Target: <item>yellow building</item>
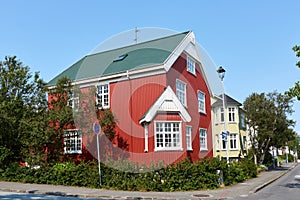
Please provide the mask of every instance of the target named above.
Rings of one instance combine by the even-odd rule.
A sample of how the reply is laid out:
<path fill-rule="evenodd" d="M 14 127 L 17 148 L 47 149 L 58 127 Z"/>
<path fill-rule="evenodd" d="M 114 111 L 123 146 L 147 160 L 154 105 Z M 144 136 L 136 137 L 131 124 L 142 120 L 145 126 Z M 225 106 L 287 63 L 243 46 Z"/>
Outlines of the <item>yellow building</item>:
<path fill-rule="evenodd" d="M 237 101 L 229 96 L 225 94 L 225 113 L 223 107 L 223 101 L 222 96 L 212 98 L 212 132 L 213 136 L 214 158 L 219 156 L 223 159 L 227 159 L 227 143 L 228 145 L 228 156 L 229 160 L 235 160 L 239 158 L 247 155 L 248 145 L 248 137 L 246 129 L 245 118 L 245 111 L 241 108 L 242 104 Z M 223 136 L 227 133 L 227 138 Z M 222 132 L 224 133 L 222 138 Z"/>

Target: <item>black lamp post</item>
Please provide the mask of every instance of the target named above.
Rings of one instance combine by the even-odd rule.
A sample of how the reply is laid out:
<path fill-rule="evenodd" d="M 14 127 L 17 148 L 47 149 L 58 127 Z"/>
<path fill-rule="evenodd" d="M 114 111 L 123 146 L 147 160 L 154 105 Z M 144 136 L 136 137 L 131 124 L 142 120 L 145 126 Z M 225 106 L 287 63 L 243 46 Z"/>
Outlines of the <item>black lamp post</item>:
<path fill-rule="evenodd" d="M 228 134 L 227 135 L 226 140 L 226 158 L 228 164 L 229 162 L 229 144 L 228 140 L 229 140 L 228 136 L 229 136 L 226 129 L 226 118 L 225 101 L 225 93 L 223 79 L 224 79 L 226 70 L 221 66 L 220 66 L 217 71 L 220 79 L 222 83 L 222 87 L 223 91 L 222 90 L 223 105 L 224 121 L 224 133 Z M 220 139 L 219 141 L 221 141 Z"/>

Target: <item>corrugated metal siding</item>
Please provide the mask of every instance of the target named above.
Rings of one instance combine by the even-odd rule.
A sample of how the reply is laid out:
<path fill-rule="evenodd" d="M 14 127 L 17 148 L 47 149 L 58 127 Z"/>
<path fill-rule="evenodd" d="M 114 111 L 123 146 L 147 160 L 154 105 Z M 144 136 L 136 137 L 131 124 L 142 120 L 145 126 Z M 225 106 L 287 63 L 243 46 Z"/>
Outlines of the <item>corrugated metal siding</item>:
<path fill-rule="evenodd" d="M 144 127 L 138 122 L 142 117 L 162 93 L 166 86 L 166 80 L 165 75 L 158 75 L 140 79 L 136 79 L 125 81 L 117 82 L 110 85 L 111 100 L 111 104 L 112 112 L 115 114 L 118 121 L 118 130 L 120 137 L 122 137 L 127 141 L 129 148 L 129 152 L 140 153 L 144 153 Z M 135 159 L 132 157 L 137 157 L 132 155 L 130 159 Z"/>
<path fill-rule="evenodd" d="M 176 80 L 178 79 L 186 83 L 187 87 L 187 109 L 192 118 L 192 121 L 186 124 L 192 126 L 192 139 L 193 137 L 192 145 L 193 151 L 189 153 L 190 159 L 194 161 L 203 158 L 207 156 L 212 157 L 213 148 L 212 143 L 212 138 L 211 115 L 211 108 L 210 95 L 207 84 L 206 84 L 204 79 L 199 70 L 199 65 L 200 64 L 196 63 L 196 75 L 192 74 L 187 71 L 186 64 L 186 55 L 182 54 L 176 61 L 171 69 L 167 74 L 167 84 L 171 86 L 176 93 Z M 207 129 L 207 143 L 208 151 L 200 151 L 200 147 L 199 130 L 201 128 Z M 197 94 L 198 90 L 205 93 L 206 113 L 201 115 L 198 111 L 198 98 Z M 182 128 L 185 134 L 185 126 Z M 184 133 L 183 137 L 185 137 Z"/>

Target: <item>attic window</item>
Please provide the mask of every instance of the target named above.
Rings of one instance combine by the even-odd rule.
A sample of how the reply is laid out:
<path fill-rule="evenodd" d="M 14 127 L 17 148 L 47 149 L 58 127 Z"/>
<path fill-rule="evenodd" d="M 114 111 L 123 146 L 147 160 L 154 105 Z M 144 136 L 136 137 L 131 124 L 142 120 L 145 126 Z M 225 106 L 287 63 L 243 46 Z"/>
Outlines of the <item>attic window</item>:
<path fill-rule="evenodd" d="M 128 55 L 129 54 L 124 54 L 122 55 L 121 55 L 117 57 L 112 61 L 114 62 L 121 61 L 125 59 Z"/>

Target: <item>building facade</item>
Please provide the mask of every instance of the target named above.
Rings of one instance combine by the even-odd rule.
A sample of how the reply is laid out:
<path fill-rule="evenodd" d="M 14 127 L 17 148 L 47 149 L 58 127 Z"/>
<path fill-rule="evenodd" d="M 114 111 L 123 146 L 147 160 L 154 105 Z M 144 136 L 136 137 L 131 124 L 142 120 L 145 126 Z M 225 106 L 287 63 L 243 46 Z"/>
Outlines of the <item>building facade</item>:
<path fill-rule="evenodd" d="M 214 151 L 214 157 L 220 157 L 226 160 L 227 156 L 227 144 L 228 146 L 228 156 L 230 160 L 236 160 L 239 158 L 247 156 L 248 146 L 248 139 L 246 123 L 245 118 L 245 111 L 241 107 L 242 104 L 237 101 L 229 96 L 224 94 L 225 98 L 225 112 L 223 106 L 223 101 L 222 96 L 217 97 L 213 98 L 212 110 L 213 120 L 213 129 Z M 224 133 L 222 137 L 222 132 L 227 132 L 227 138 Z"/>
<path fill-rule="evenodd" d="M 101 136 L 101 155 L 106 159 L 125 159 L 143 164 L 147 164 L 163 162 L 169 164 L 187 158 L 194 161 L 213 156 L 213 149 L 211 100 L 213 95 L 201 60 L 200 53 L 195 43 L 195 35 L 190 31 L 140 43 L 85 56 L 53 79 L 47 85 L 53 88 L 60 78 L 66 76 L 72 80 L 72 84 L 82 92 L 96 90 L 95 101 L 102 109 L 110 109 L 117 120 L 115 137 L 110 139 Z M 83 154 L 90 154 L 95 157 L 95 134 L 91 134 L 91 129 L 84 127 L 78 122 L 75 129 L 65 130 L 65 155 L 71 154 L 77 158 L 88 157 Z M 80 106 L 79 95 L 73 95 L 74 105 Z M 98 119 L 94 117 L 90 118 L 91 124 Z"/>

